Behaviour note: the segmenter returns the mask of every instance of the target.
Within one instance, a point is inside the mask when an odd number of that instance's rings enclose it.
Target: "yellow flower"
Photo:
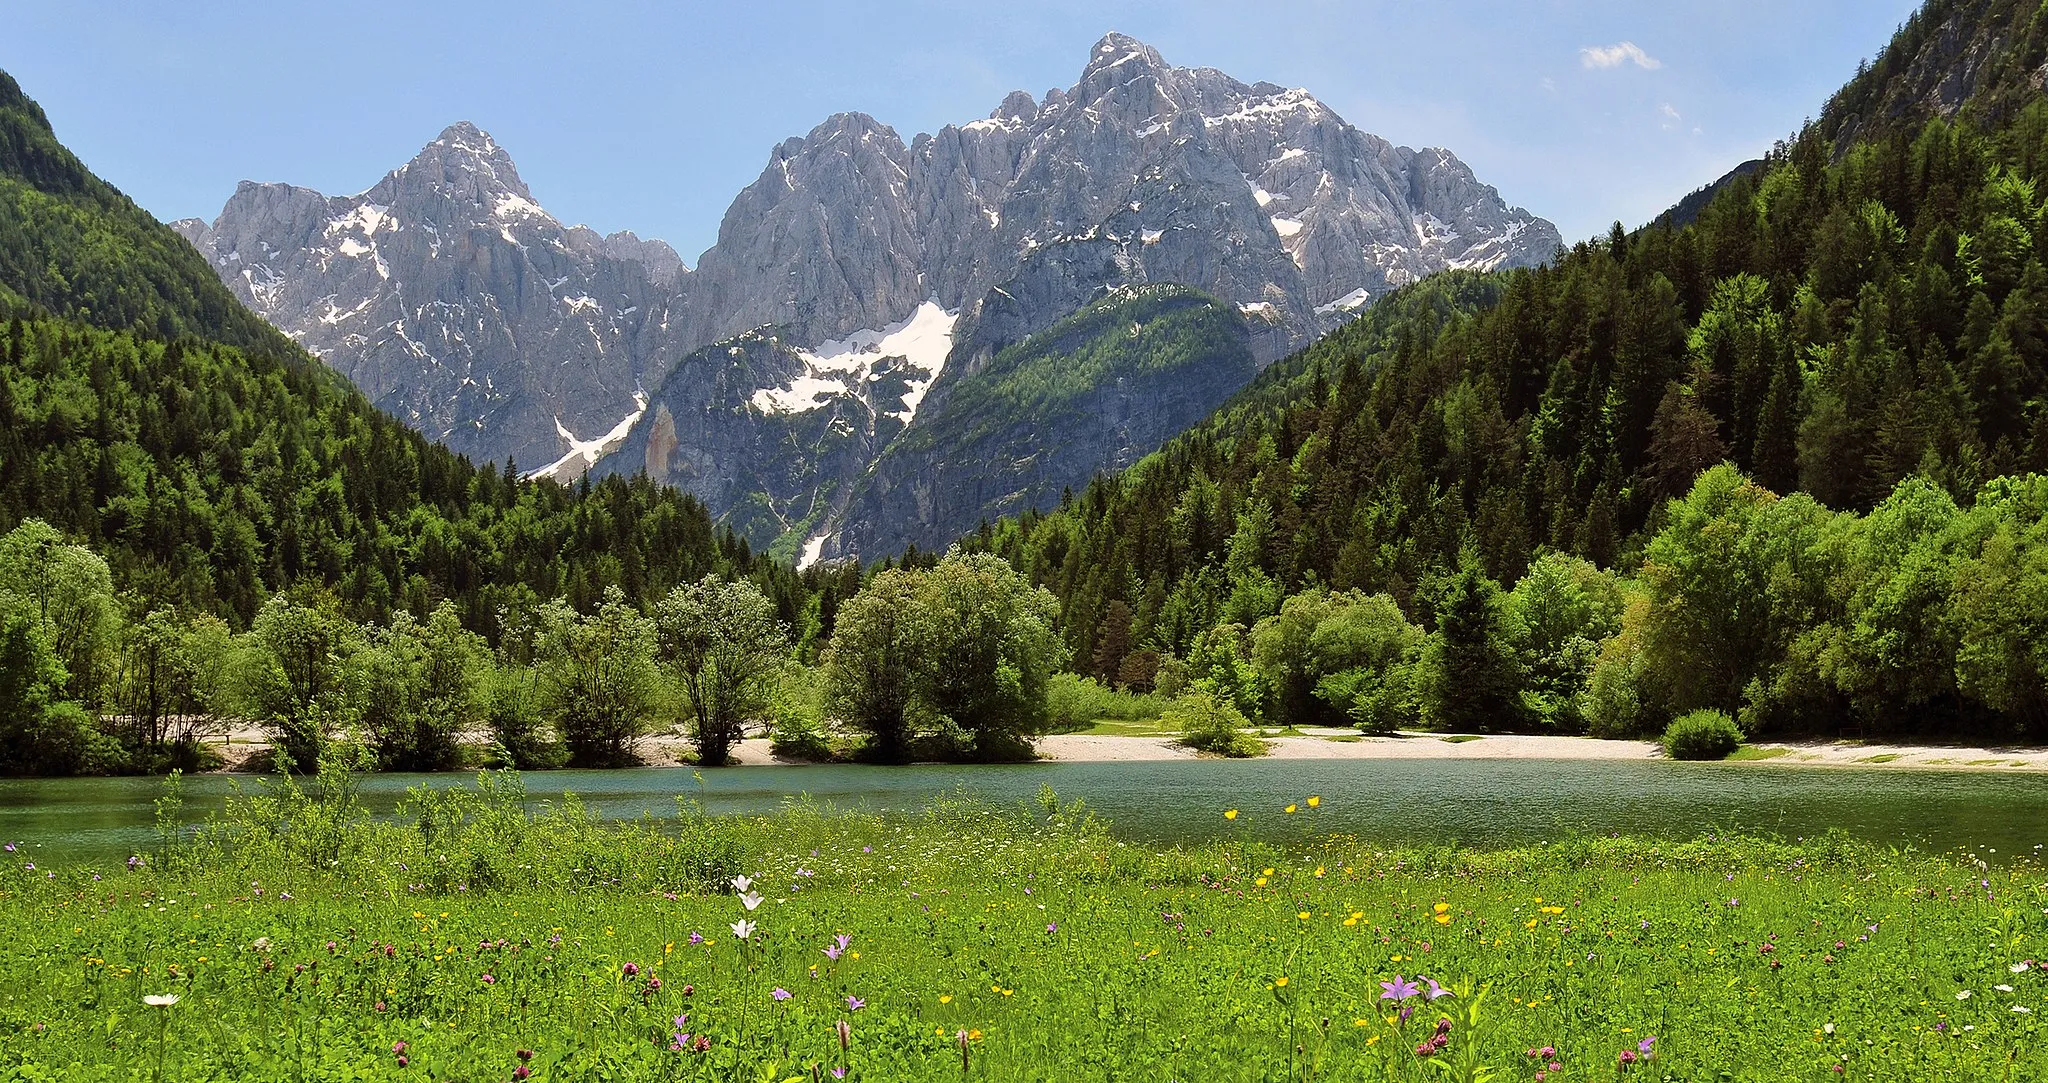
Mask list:
[[[1525,923],[1525,928],[1534,929],[1538,923],[1538,919],[1531,919]]]
[[[1369,1021],[1362,1018],[1354,1019],[1354,1027],[1364,1027],[1369,1025]]]
[[[969,1040],[980,1040],[984,1034],[978,1029],[970,1029],[969,1034]]]
[[[1451,909],[1450,904],[1441,902],[1434,905],[1434,911],[1439,914],[1446,913]]]
[[[1343,926],[1350,927],[1356,926],[1358,918],[1353,917],[1348,917],[1343,922]]]
[[[1260,877],[1255,880],[1255,886],[1262,887],[1267,886],[1268,882],[1268,878],[1263,876]]]
[[[1225,810],[1224,817],[1228,820],[1234,820],[1238,817],[1239,813],[1238,809],[1233,808]]]
[[[1437,923],[1447,925],[1452,921],[1452,916],[1446,913],[1434,915],[1434,919]]]
[[[1274,983],[1276,987],[1285,987],[1288,983],[1288,978],[1284,976],[1281,976],[1276,978]]]
[[[1298,913],[1298,919],[1305,921],[1311,918],[1311,912],[1305,910]]]
[[[939,1003],[944,1004],[950,1004],[954,998],[951,994],[942,994],[939,998]]]
[[[1321,800],[1319,795],[1311,795],[1306,799],[1307,806],[1312,809],[1318,808]]]
[[[1297,805],[1293,804],[1290,804],[1285,807],[1284,811],[1289,814],[1294,814],[1297,810]]]
[[[1269,867],[1262,870],[1262,875],[1270,877],[1276,872],[1274,868]]]
[[[1315,869],[1313,874],[1315,878],[1324,878],[1327,869],[1323,866],[1319,866]]]

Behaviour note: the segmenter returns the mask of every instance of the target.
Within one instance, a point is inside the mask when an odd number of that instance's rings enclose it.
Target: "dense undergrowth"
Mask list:
[[[21,848],[0,872],[0,1080],[412,1079],[1041,1079],[1770,1079],[2044,1080],[2037,1012],[2048,1012],[2048,975],[2038,965],[2048,886],[2039,866],[1881,850],[1848,841],[1578,839],[1512,851],[1386,850],[1318,827],[1322,809],[1366,795],[1304,795],[1292,815],[1277,809],[1216,810],[1235,827],[1285,815],[1299,838],[1279,847],[1243,839],[1165,851],[1120,842],[1079,804],[1001,810],[949,798],[904,818],[835,813],[801,802],[765,818],[706,817],[684,798],[674,816],[602,823],[569,799],[535,808],[511,777],[413,799],[391,822],[366,818],[343,777],[311,790],[284,779],[242,797],[197,838],[167,828],[159,845],[124,864],[41,867]]]

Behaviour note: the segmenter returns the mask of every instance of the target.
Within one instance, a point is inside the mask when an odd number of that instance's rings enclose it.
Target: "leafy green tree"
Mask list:
[[[381,769],[411,771],[444,771],[461,766],[459,740],[463,732],[486,715],[490,654],[482,637],[464,628],[452,602],[442,602],[423,625],[401,610],[386,628],[370,630],[366,647],[355,657],[363,690],[360,722],[369,735]]]
[[[87,547],[67,542],[57,530],[40,519],[29,519],[0,537],[0,592],[20,597],[38,624],[45,641],[57,652],[67,674],[61,690],[63,697],[92,707],[112,698],[108,694],[118,666],[119,610],[107,561]]]
[[[341,614],[337,600],[321,591],[301,591],[276,595],[263,605],[246,639],[243,692],[252,715],[269,733],[280,769],[304,771],[314,769],[330,737],[357,722],[360,705],[358,675],[351,661],[363,645],[360,628]]]
[[[61,699],[67,678],[59,655],[44,638],[43,624],[34,610],[21,606],[16,598],[0,595],[0,774],[65,775],[108,770],[118,764],[118,750],[94,729],[93,720],[78,704]]]
[[[1320,675],[1313,694],[1364,729],[1383,733],[1420,722],[1419,686],[1422,657],[1428,638],[1423,629],[1409,621],[1389,595],[1354,595],[1350,603],[1339,608],[1317,625],[1308,645],[1314,668]]]
[[[1529,717],[1545,730],[1581,732],[1584,724],[1579,714],[1579,698],[1587,684],[1601,643],[1619,631],[1624,599],[1613,577],[1583,559],[1553,552],[1538,559],[1504,600],[1506,634],[1525,679],[1524,698]]]
[[[842,604],[823,660],[826,706],[830,714],[866,737],[865,755],[884,763],[905,763],[911,758],[912,715],[927,652],[927,630],[917,603],[923,572],[895,569],[878,573],[863,590]]]
[[[923,576],[914,595],[929,647],[920,685],[920,698],[935,722],[956,736],[961,754],[978,759],[1029,758],[1031,738],[1043,732],[1047,723],[1046,684],[1050,673],[1067,662],[1068,650],[1056,631],[1060,606],[1049,593],[1035,588],[1003,559],[989,554],[963,554],[955,551]]]
[[[536,648],[543,709],[564,741],[570,767],[618,767],[637,762],[636,747],[655,715],[659,676],[655,659],[657,635],[654,623],[630,605],[620,587],[609,587],[593,614],[581,615],[563,599],[552,602],[541,608]]]
[[[1225,623],[1210,629],[1197,640],[1188,660],[1186,686],[1191,691],[1210,696],[1227,703],[1246,717],[1256,717],[1267,697],[1266,686],[1253,659],[1248,657],[1247,632],[1241,624]]]
[[[753,583],[709,577],[675,589],[657,605],[655,612],[659,661],[678,677],[687,695],[701,764],[720,767],[730,761],[731,748],[742,736],[744,723],[765,711],[779,666],[789,658],[790,644],[786,627],[776,617],[775,607]]]

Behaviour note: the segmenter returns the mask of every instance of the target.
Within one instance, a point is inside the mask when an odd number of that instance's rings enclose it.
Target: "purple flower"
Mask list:
[[[772,990],[771,995],[774,1000],[780,1001],[790,1000],[793,994],[781,987],[777,987]]]
[[[623,967],[623,976],[629,978],[636,976],[639,972],[639,968],[637,964],[632,962],[626,962]]]
[[[846,998],[848,1009],[851,1012],[862,1010],[866,1006],[866,1002],[860,998],[855,996],[850,995]]]
[[[5,843],[5,852],[10,853],[14,853],[17,849],[17,845],[12,842]]]
[[[497,979],[491,974],[485,972],[480,979],[481,983],[488,985],[494,985]]]
[[[848,1070],[844,1066],[831,1068],[830,1074],[836,1079],[844,1079]]]
[[[1651,1055],[1653,1046],[1656,1041],[1656,1036],[1652,1035],[1644,1038],[1638,1044],[1638,1051],[1645,1056]]]
[[[1398,1002],[1420,994],[1421,991],[1419,987],[1406,981],[1402,976],[1398,975],[1390,982],[1380,982],[1383,992],[1380,999],[1385,1000],[1392,1000]]]
[[[1057,934],[1058,926],[1057,922],[1049,923],[1046,927],[1046,932],[1049,934]]]
[[[1418,975],[1419,980],[1427,984],[1428,988],[1428,999],[1433,1000],[1443,997],[1453,995],[1450,991],[1442,988],[1436,980]]]

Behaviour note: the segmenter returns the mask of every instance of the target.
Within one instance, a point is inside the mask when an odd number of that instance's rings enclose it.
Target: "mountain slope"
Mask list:
[[[269,593],[303,583],[332,589],[357,617],[382,620],[398,607],[422,613],[437,599],[455,599],[471,627],[494,633],[506,609],[562,593],[585,605],[616,584],[640,600],[712,569],[750,572],[769,585],[789,620],[802,618],[804,589],[787,571],[755,557],[744,543],[716,531],[700,503],[673,490],[617,479],[575,491],[552,483],[522,483],[470,462],[408,430],[238,303],[188,244],[90,173],[58,142],[41,111],[0,73],[0,297],[11,311],[0,331],[0,530],[33,516],[105,553],[120,585],[146,607],[179,606],[246,622]]]
[[[562,225],[539,209],[502,148],[473,126],[457,125],[367,193],[335,198],[281,185],[245,185],[212,224],[180,223],[241,298],[357,382],[375,401],[462,451],[573,476],[609,452],[599,474],[631,473],[653,463],[757,544],[793,545],[825,529],[837,554],[903,537],[850,493],[901,429],[914,432],[923,396],[1117,290],[1159,285],[1192,286],[1245,313],[1253,359],[1266,364],[1343,322],[1385,290],[1444,268],[1534,265],[1556,251],[1556,229],[1505,202],[1448,151],[1402,149],[1352,127],[1306,92],[1170,65],[1151,47],[1114,33],[1096,45],[1078,82],[1039,98],[1013,92],[988,118],[905,140],[868,115],[843,113],[776,147],[759,178],[738,195],[694,271],[667,251]],[[1124,459],[1088,460],[1103,444],[1022,415],[1001,422],[1046,436],[1036,453],[1058,477],[1082,477]],[[960,514],[918,522],[923,544],[1011,505],[967,502],[981,488],[947,474],[956,458],[940,453],[937,483]],[[748,363],[707,369],[714,347]]]
[[[1968,73],[2025,71],[2036,38],[2006,32],[2015,22],[2036,26],[2031,4],[1934,4],[1928,16],[1957,42],[2005,41],[1998,52],[1962,50],[1946,75],[1896,58],[1933,56],[1926,27],[1910,27],[1873,69],[1907,73],[1896,85],[1861,78],[1839,101],[1920,101],[1919,86],[1976,85],[1941,116],[1831,140],[1816,123],[1750,174],[1732,177],[1686,226],[1671,221],[1573,248],[1552,266],[1480,276],[1441,276],[1399,292],[1295,360],[1272,367],[1232,403],[1120,477],[1104,480],[1058,511],[1006,520],[981,540],[1060,595],[1075,656],[1091,658],[1112,605],[1128,606],[1132,641],[1184,657],[1220,622],[1253,626],[1292,594],[1322,587],[1387,592],[1425,623],[1475,574],[1513,583],[1545,549],[1581,555],[1605,567],[1641,571],[1651,590],[1681,573],[1651,541],[1671,528],[1700,473],[1726,460],[1786,500],[1775,528],[1805,530],[1835,507],[1893,524],[1922,503],[2019,509],[2032,482],[1995,480],[2048,469],[2048,161],[2048,100],[2002,79],[1969,83]],[[1733,636],[1745,657],[1713,677],[1711,697],[1670,705],[1770,712],[1793,698],[1813,714],[1922,710],[1977,726],[2028,724],[2024,696],[2017,714],[1958,688],[1968,658],[1911,670],[1927,682],[1909,693],[1884,683],[1907,663],[1881,659],[1879,616],[1904,602],[1880,591],[1938,589],[1883,578],[1919,534],[1862,541],[1852,514],[1791,549],[1757,587],[1804,614]],[[1940,563],[1913,566],[1945,591],[1992,572]],[[1959,625],[1897,635],[1935,650]],[[1985,559],[2040,560],[1978,541]],[[1699,500],[1720,500],[1731,488],[1719,481]]]

